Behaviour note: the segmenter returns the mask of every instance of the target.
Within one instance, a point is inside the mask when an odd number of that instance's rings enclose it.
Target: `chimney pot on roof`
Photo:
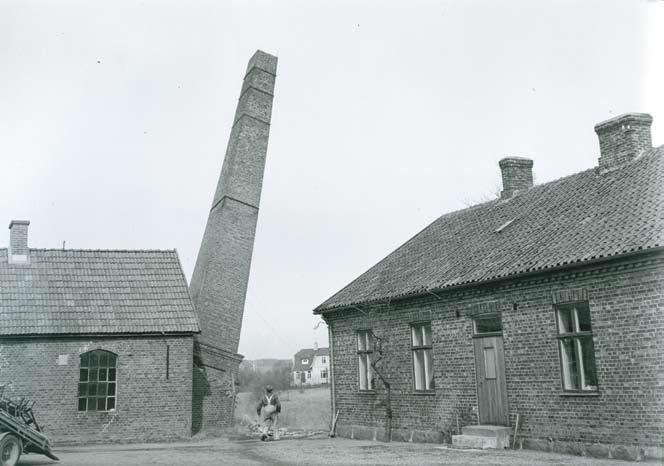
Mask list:
[[[316,342],[314,342],[314,351],[318,351],[318,343]]]
[[[10,235],[8,258],[9,262],[24,263],[28,261],[28,256],[29,252],[28,245],[28,227],[30,222],[26,220],[12,220],[9,225]]]
[[[511,197],[518,192],[530,189],[533,185],[533,177],[532,173],[533,161],[530,159],[519,157],[509,157],[499,160],[502,175],[503,189],[501,193],[501,198],[505,199]]]
[[[599,167],[600,173],[610,171],[631,161],[652,147],[651,130],[652,116],[644,113],[627,113],[599,123],[594,128],[599,140],[600,150]]]

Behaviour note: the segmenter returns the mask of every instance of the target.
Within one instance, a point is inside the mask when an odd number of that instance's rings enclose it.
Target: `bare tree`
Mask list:
[[[386,391],[386,398],[385,405],[386,409],[385,418],[385,442],[390,442],[391,440],[392,417],[391,398],[391,387],[384,375],[377,367],[378,363],[384,358],[383,345],[382,346],[384,340],[376,335],[372,330],[371,332],[372,338],[377,342],[376,349],[379,355],[378,357],[370,363],[373,370],[378,376],[385,387]]]

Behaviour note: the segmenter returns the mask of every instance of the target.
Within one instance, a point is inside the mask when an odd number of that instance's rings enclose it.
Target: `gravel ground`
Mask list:
[[[548,465],[621,466],[635,463],[613,460],[588,458],[525,450],[482,451],[474,450],[452,450],[439,445],[399,443],[395,442],[388,444],[376,442],[326,438],[287,440],[264,442],[257,440],[232,440],[216,438],[164,444],[101,445],[98,446],[57,448],[53,451],[62,460],[58,463],[39,455],[26,455],[21,458],[20,465],[101,466],[184,465],[188,466],[229,465],[245,466],[266,465],[282,466],[291,465],[395,465],[402,466],[449,465],[469,466],[476,465],[502,465],[519,466]]]

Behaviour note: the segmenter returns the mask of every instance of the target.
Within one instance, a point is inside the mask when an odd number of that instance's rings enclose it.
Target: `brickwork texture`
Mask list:
[[[651,131],[652,116],[645,114],[631,113],[616,117],[596,125],[595,130],[598,135],[601,155],[599,161],[600,172],[609,171],[621,166],[637,157],[652,146]]]
[[[384,338],[385,359],[380,364],[392,385],[393,439],[411,441],[449,441],[459,426],[478,424],[472,315],[488,303],[499,302],[502,318],[508,400],[511,425],[520,414],[519,446],[592,455],[633,458],[661,455],[661,444],[664,433],[664,338],[664,258],[660,256],[648,259],[626,261],[512,281],[422,298],[399,301],[326,314],[333,340],[336,408],[340,410],[339,435],[358,438],[380,438],[384,435],[385,391],[377,378],[375,392],[361,393],[358,389],[357,329],[371,328],[378,337]],[[570,291],[571,295],[587,296],[590,308],[599,391],[596,395],[572,396],[563,393],[555,317],[552,292]],[[435,390],[432,394],[415,393],[413,389],[412,362],[409,323],[429,319],[432,323]]]
[[[4,396],[14,398],[23,397],[37,401],[34,407],[37,419],[51,441],[57,443],[98,443],[120,441],[143,441],[185,438],[191,435],[193,336],[129,337],[104,338],[82,337],[4,338],[0,343],[0,381],[5,387]],[[78,411],[78,391],[80,355],[98,348],[117,354],[117,397],[115,411],[95,412]]]
[[[237,352],[251,261],[269,134],[277,62],[276,58],[259,51],[250,60],[244,80],[224,161],[191,282],[190,289],[201,327],[200,341],[233,353]]]

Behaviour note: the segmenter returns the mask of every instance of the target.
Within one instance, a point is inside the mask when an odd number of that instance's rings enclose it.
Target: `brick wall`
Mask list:
[[[37,400],[34,409],[37,419],[53,443],[74,443],[159,440],[191,436],[191,428],[193,339],[189,337],[81,338],[58,338],[4,339],[0,344],[0,383],[5,385],[5,396]],[[116,410],[108,412],[78,412],[79,354],[95,349],[103,349],[117,354],[117,393]],[[167,380],[166,348],[168,344],[169,349],[168,374]]]
[[[381,365],[392,385],[392,398],[394,439],[433,441],[449,440],[456,431],[457,415],[461,426],[477,423],[477,405],[471,315],[480,306],[496,301],[501,303],[509,411],[512,425],[518,411],[522,420],[520,435],[525,447],[570,451],[579,453],[633,457],[640,454],[659,455],[664,425],[664,266],[660,258],[639,262],[623,262],[564,273],[558,273],[464,291],[443,293],[440,298],[428,297],[363,308],[366,315],[356,310],[326,316],[333,333],[336,408],[340,409],[339,433],[346,436],[381,437],[383,433],[385,392],[378,381],[376,393],[359,393],[355,330],[369,327],[380,337],[385,337],[386,360]],[[552,291],[582,288],[588,293],[599,385],[599,396],[566,396],[562,394],[560,366],[552,297]],[[409,322],[432,320],[435,385],[435,394],[415,394],[412,389],[412,358],[410,346]]]
[[[220,428],[230,427],[234,423],[235,389],[239,368],[239,359],[227,357],[204,350],[197,353],[197,362],[193,370],[192,433],[208,430],[216,430]]]
[[[204,343],[233,352],[237,352],[240,336],[243,312],[250,269],[256,223],[258,216],[257,209],[225,197],[209,217],[205,235],[198,257],[190,288],[202,333],[198,338]]]

